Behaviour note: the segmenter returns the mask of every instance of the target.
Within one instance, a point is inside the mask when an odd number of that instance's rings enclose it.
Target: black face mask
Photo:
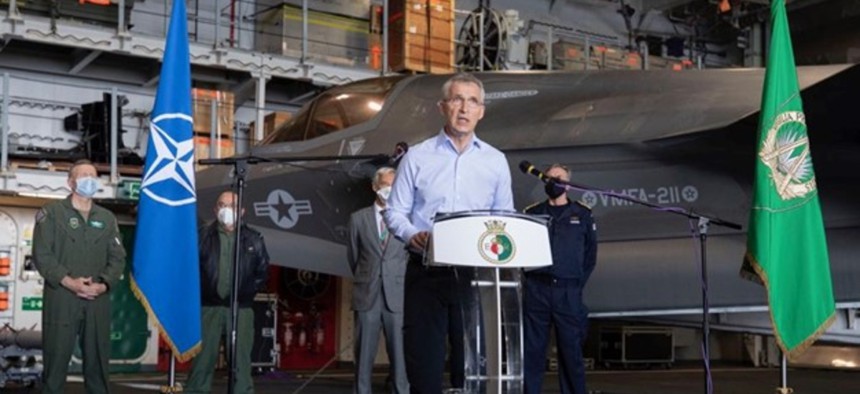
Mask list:
[[[553,181],[549,181],[545,186],[545,192],[547,196],[551,199],[555,199],[565,193],[566,189],[562,186],[557,184]]]

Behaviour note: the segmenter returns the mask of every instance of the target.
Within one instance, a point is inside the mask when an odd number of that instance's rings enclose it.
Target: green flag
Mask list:
[[[763,92],[759,133],[753,201],[750,216],[747,249],[741,274],[761,282],[766,286],[772,322],[778,343],[790,361],[800,355],[828,328],[835,318],[835,309],[829,265],[829,260],[806,126],[798,84],[784,0],[773,0],[771,10],[772,34]]]

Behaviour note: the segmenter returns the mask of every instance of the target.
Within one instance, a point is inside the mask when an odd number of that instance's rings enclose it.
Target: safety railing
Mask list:
[[[645,70],[652,69],[671,69],[676,71],[695,68],[700,69],[704,67],[701,56],[697,56],[695,62],[685,57],[666,57],[658,55],[650,54],[647,45],[641,45],[637,48],[631,48],[621,43],[619,39],[598,34],[580,31],[571,27],[535,21],[530,21],[529,26],[529,36],[532,43],[541,43],[540,39],[533,38],[538,36],[543,38],[543,44],[532,48],[533,52],[544,50],[546,55],[540,56],[546,59],[545,66],[547,70],[594,70],[617,69]]]
[[[192,0],[187,2],[187,14],[189,38],[192,43],[211,45],[214,51],[248,51],[297,58],[301,64],[320,62],[340,66],[369,69],[374,58],[381,54],[371,51],[370,9],[366,7],[359,9],[346,3],[343,7],[353,7],[346,10],[330,9],[319,9],[321,5],[308,0],[281,1],[237,0]],[[116,10],[115,25],[111,26],[103,19],[98,19],[101,26],[115,29],[117,38],[126,39],[139,35],[160,38],[164,38],[168,26],[171,0],[159,2],[137,2],[133,0],[115,0],[107,6],[84,1],[78,7],[91,7],[94,11],[106,7]],[[24,22],[35,9],[31,2],[16,0],[7,0],[6,8],[7,20],[16,23]],[[382,57],[387,58],[387,49],[384,45],[377,49],[382,52]],[[387,23],[383,23],[383,35],[387,35]],[[87,20],[85,15],[76,15],[75,19]],[[387,9],[388,0],[383,0],[383,9]],[[49,16],[48,11],[40,10],[43,16]],[[64,15],[61,11],[56,18],[63,19]]]

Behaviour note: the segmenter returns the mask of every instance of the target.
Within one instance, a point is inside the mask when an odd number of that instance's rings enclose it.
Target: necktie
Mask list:
[[[380,245],[384,247],[388,236],[388,231],[387,226],[385,223],[384,219],[379,221],[379,239]]]

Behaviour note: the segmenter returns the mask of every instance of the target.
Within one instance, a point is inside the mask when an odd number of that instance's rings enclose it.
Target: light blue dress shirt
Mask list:
[[[385,219],[391,232],[397,237],[407,243],[413,236],[422,231],[430,231],[435,214],[472,210],[487,210],[514,211],[509,164],[503,153],[479,139],[473,133],[472,141],[462,153],[458,152],[453,141],[443,132],[412,147],[400,162],[385,213]]]

